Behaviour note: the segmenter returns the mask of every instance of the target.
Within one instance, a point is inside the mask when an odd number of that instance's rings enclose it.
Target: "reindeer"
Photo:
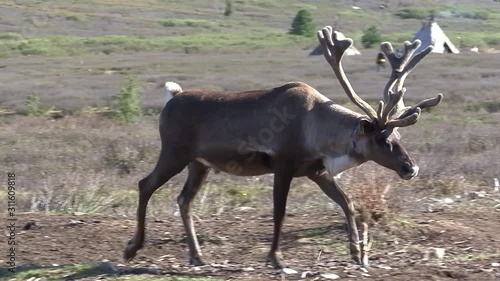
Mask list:
[[[356,94],[345,74],[341,62],[344,52],[353,44],[353,40],[327,26],[317,32],[325,57],[350,100],[366,114],[360,114],[336,104],[309,85],[299,82],[291,82],[272,89],[235,92],[207,90],[183,90],[177,83],[166,82],[167,102],[159,118],[159,131],[161,139],[161,150],[155,169],[139,182],[139,194],[136,232],[124,251],[124,259],[128,261],[134,258],[138,250],[143,247],[145,236],[145,220],[147,204],[153,193],[171,178],[188,166],[188,177],[177,200],[186,234],[189,248],[189,260],[191,265],[203,265],[202,255],[196,235],[191,212],[191,203],[211,169],[239,176],[251,176],[274,173],[273,194],[274,235],[266,261],[276,268],[282,268],[284,264],[279,247],[279,243],[291,181],[297,177],[308,177],[330,198],[342,208],[347,221],[351,259],[359,264],[366,263],[357,228],[353,203],[342,189],[335,177],[344,171],[368,161],[373,161],[396,172],[402,179],[409,180],[418,175],[419,168],[403,147],[397,128],[409,126],[416,123],[423,109],[437,105],[442,100],[443,94],[422,101],[416,105],[404,107],[403,98],[406,90],[403,86],[407,76],[433,48],[429,47],[412,58],[412,54],[420,45],[421,41],[405,42],[403,56],[396,56],[389,41],[380,45],[392,67],[392,74],[383,92],[383,98],[376,111]]]

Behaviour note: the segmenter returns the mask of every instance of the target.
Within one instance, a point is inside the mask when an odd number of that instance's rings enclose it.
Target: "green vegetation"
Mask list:
[[[79,14],[71,14],[66,16],[65,15],[65,19],[70,21],[81,22],[86,20],[86,19],[85,15]]]
[[[298,243],[309,244],[318,244],[328,246],[329,249],[334,251],[340,255],[349,255],[348,243],[344,241],[338,239],[332,234],[336,231],[331,227],[320,227],[316,228],[307,228],[296,232],[295,234]]]
[[[40,113],[40,99],[38,96],[31,94],[33,95],[28,95],[25,100],[25,114],[29,116],[38,116]]]
[[[76,280],[88,278],[101,280],[118,281],[124,280],[137,281],[144,281],[148,280],[157,281],[215,281],[220,279],[191,277],[172,277],[150,274],[140,274],[136,275],[132,274],[126,275],[116,275],[109,272],[104,268],[98,266],[86,265],[67,265],[63,266],[55,266],[39,267],[23,269],[18,269],[15,275],[8,276],[8,280],[14,281],[29,280],[45,280],[49,281],[56,280]],[[1,274],[0,277],[4,277]]]
[[[119,120],[126,123],[136,122],[142,114],[141,104],[138,91],[137,84],[136,80],[132,77],[128,77],[125,86],[121,89],[119,93],[115,98],[114,109],[115,117]]]
[[[170,20],[165,20],[160,22],[161,25],[165,27],[189,27],[205,29],[209,29],[214,28],[216,27],[216,23],[215,21],[211,21],[198,19],[168,19]]]
[[[136,36],[116,35],[96,37],[58,36],[51,35],[43,37],[29,37],[4,40],[0,40],[0,57],[12,57],[21,55],[68,56],[74,55],[102,53],[108,54],[113,53],[132,53],[150,51],[176,51],[188,49],[193,50],[206,50],[235,49],[243,47],[247,50],[285,46],[298,42],[306,42],[298,37],[287,35],[280,32],[258,30],[254,33],[248,34],[238,32],[228,33],[205,33],[180,36],[166,36],[162,37],[154,36],[148,37]]]
[[[380,32],[376,26],[371,26],[365,30],[362,37],[361,36],[361,41],[362,45],[366,48],[370,48],[374,45],[379,43],[382,42],[382,37]]]
[[[226,5],[224,13],[224,16],[229,16],[233,13],[233,9],[232,0],[226,0]]]
[[[0,33],[0,40],[17,40],[22,38],[22,35],[17,33]]]
[[[429,18],[430,15],[434,13],[434,11],[430,9],[426,8],[416,7],[406,7],[408,8],[404,8],[397,10],[394,14],[394,15],[399,17],[402,19],[425,19]]]
[[[476,254],[463,255],[451,256],[446,258],[447,261],[456,262],[468,262],[472,261],[485,260],[497,258],[500,258],[500,254],[496,253],[478,253]]]
[[[492,9],[479,6],[465,5],[452,5],[448,6],[445,6],[441,9],[451,12],[454,17],[461,18],[461,17],[470,19],[485,20],[492,20],[496,19],[496,20],[500,19],[500,10],[496,9]]]
[[[297,13],[292,23],[292,26],[289,32],[290,34],[304,36],[309,37],[307,36],[312,36],[314,35],[316,31],[316,27],[312,14],[306,9],[302,9],[297,12]]]

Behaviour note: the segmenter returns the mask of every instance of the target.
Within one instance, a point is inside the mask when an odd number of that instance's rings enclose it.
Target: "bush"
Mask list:
[[[40,115],[40,98],[37,96],[32,94],[27,96],[24,103],[25,107],[25,114],[29,116],[36,116]]]
[[[366,48],[370,48],[375,44],[379,43],[382,41],[382,37],[380,31],[375,26],[371,26],[365,30],[361,39],[361,42],[365,49]]]
[[[231,15],[233,11],[232,0],[226,0],[226,5],[224,13],[224,16],[229,16]]]
[[[490,13],[487,11],[477,11],[473,12],[466,12],[462,13],[462,16],[465,18],[473,19],[486,20],[490,18]]]
[[[424,19],[428,18],[431,14],[435,13],[435,11],[430,11],[426,9],[418,8],[404,8],[396,11],[394,14],[402,19]]]
[[[134,122],[138,120],[142,114],[137,86],[135,79],[128,77],[127,80],[126,85],[120,90],[119,94],[114,97],[114,113],[116,118],[123,122],[128,123]]]
[[[290,34],[304,36],[312,36],[316,33],[316,28],[312,15],[309,11],[305,9],[300,9],[302,10],[299,10],[295,17],[293,21],[292,26],[289,32]]]

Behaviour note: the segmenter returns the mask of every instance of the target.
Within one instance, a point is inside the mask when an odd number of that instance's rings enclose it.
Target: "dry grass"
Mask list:
[[[16,56],[2,61],[0,65],[0,107],[2,111],[23,110],[26,97],[32,94],[41,97],[41,108],[55,107],[74,114],[59,120],[37,117],[10,116],[0,118],[0,161],[17,173],[22,187],[18,203],[22,210],[71,212],[75,211],[112,213],[129,215],[136,211],[136,183],[152,169],[159,152],[159,142],[156,113],[162,106],[164,81],[171,80],[179,82],[183,88],[209,88],[239,90],[274,87],[286,82],[299,80],[306,82],[338,103],[353,108],[339,87],[322,56],[307,57],[309,50],[317,45],[317,39],[281,41],[280,46],[270,42],[267,48],[258,48],[244,40],[227,41],[236,45],[226,46],[224,52],[213,48],[157,52],[168,48],[130,50],[129,54],[113,53],[94,53],[79,45],[84,37],[120,35],[125,39],[134,37],[145,42],[158,35],[190,38],[195,34],[239,33],[259,34],[263,31],[272,33],[286,31],[297,9],[306,6],[314,11],[318,26],[332,23],[332,11],[338,14],[333,20],[340,18],[338,28],[359,43],[359,32],[368,23],[379,21],[380,29],[394,38],[402,39],[421,25],[417,20],[400,20],[370,1],[358,1],[363,11],[352,10],[349,3],[333,4],[329,1],[312,1],[306,5],[301,2],[238,1],[234,14],[228,19],[223,18],[224,3],[192,2],[197,8],[193,9],[177,1],[158,1],[152,0],[126,1],[126,5],[110,5],[110,1],[91,0],[68,5],[60,1],[16,1],[17,5],[1,3],[0,17],[11,25],[0,27],[0,40],[22,42],[24,36],[37,36],[46,45],[45,37],[54,35],[71,36],[84,53],[74,53],[70,56]],[[359,205],[383,213],[389,208],[422,208],[414,202],[414,197],[445,195],[489,184],[500,170],[500,135],[499,72],[500,54],[474,54],[465,52],[459,55],[430,55],[408,79],[406,101],[410,103],[442,92],[445,97],[441,105],[425,113],[417,125],[401,130],[406,146],[419,162],[422,171],[418,179],[408,182],[398,179],[394,173],[370,163],[343,174],[342,182]],[[210,176],[210,183],[201,193],[195,205],[199,214],[215,213],[242,206],[271,208],[270,191],[271,176],[240,178],[219,174]],[[136,124],[119,124],[106,117],[79,113],[90,106],[105,108],[123,85],[125,76],[132,74],[140,80],[144,107],[152,112]],[[363,56],[346,57],[344,61],[346,72],[359,94],[373,104],[379,101],[389,71],[376,72],[373,61],[377,50],[362,50]],[[306,179],[298,179],[294,183],[288,208],[292,212],[334,204]],[[174,178],[152,200],[150,213],[176,213],[175,199],[186,176],[184,172]],[[491,31],[496,32],[495,22],[473,20],[448,18],[440,20],[440,25],[452,34],[483,28],[478,38]],[[388,198],[398,197],[398,202],[378,200],[388,181],[391,185]],[[492,14],[497,14],[489,2],[483,1],[479,5],[492,8]],[[458,4],[470,4],[474,2],[463,0]],[[103,37],[88,39],[95,43]],[[72,45],[65,41],[63,47]]]
[[[0,144],[3,148],[0,161],[17,173],[22,187],[18,203],[22,210],[57,212],[98,212],[131,215],[135,210],[137,194],[136,187],[137,181],[149,173],[157,159],[160,144],[157,127],[157,116],[145,116],[138,124],[121,124],[105,117],[93,115],[81,116],[70,116],[56,120],[47,118],[15,116],[2,118],[0,128],[3,133],[0,137]],[[396,174],[372,163],[367,163],[360,167],[343,174],[341,181],[358,205],[380,214],[391,208],[421,208],[421,206],[408,204],[416,196],[403,190],[419,190],[427,195],[440,196],[460,193],[464,190],[489,185],[500,169],[500,163],[496,156],[500,150],[500,133],[495,128],[499,122],[494,119],[487,123],[457,123],[453,120],[428,121],[434,119],[453,114],[454,107],[449,107],[444,103],[440,112],[427,112],[420,123],[403,131],[408,150],[414,155],[422,169],[418,179],[408,182],[400,180]],[[258,207],[264,205],[271,209],[271,188],[272,176],[239,178],[222,174],[211,174],[208,185],[200,193],[195,204],[196,211],[201,214],[211,214],[242,206]],[[293,184],[289,210],[293,212],[301,209],[318,208],[334,204],[306,179],[297,179]],[[150,212],[174,214],[177,210],[175,199],[186,176],[185,171],[172,179],[153,199]],[[389,183],[390,187],[388,198],[394,192],[404,195],[397,197],[399,202],[379,200]]]

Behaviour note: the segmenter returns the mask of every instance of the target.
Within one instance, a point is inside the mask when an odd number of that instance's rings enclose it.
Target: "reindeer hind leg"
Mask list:
[[[210,169],[203,164],[197,161],[194,161],[189,164],[188,169],[189,169],[188,176],[182,191],[177,200],[180,210],[181,215],[187,238],[187,242],[189,247],[189,256],[190,264],[197,266],[203,265],[204,263],[201,258],[202,254],[200,248],[197,238],[191,212],[191,203],[194,198],[205,181]]]
[[[176,153],[176,149],[173,148],[169,149],[162,149],[156,165],[153,171],[146,177],[139,181],[139,198],[137,212],[137,224],[136,231],[133,237],[129,242],[124,252],[124,257],[125,261],[129,261],[134,258],[138,250],[143,247],[145,236],[145,225],[146,211],[149,200],[155,191],[164,184],[171,178],[181,172],[186,167],[190,160],[187,153]]]

